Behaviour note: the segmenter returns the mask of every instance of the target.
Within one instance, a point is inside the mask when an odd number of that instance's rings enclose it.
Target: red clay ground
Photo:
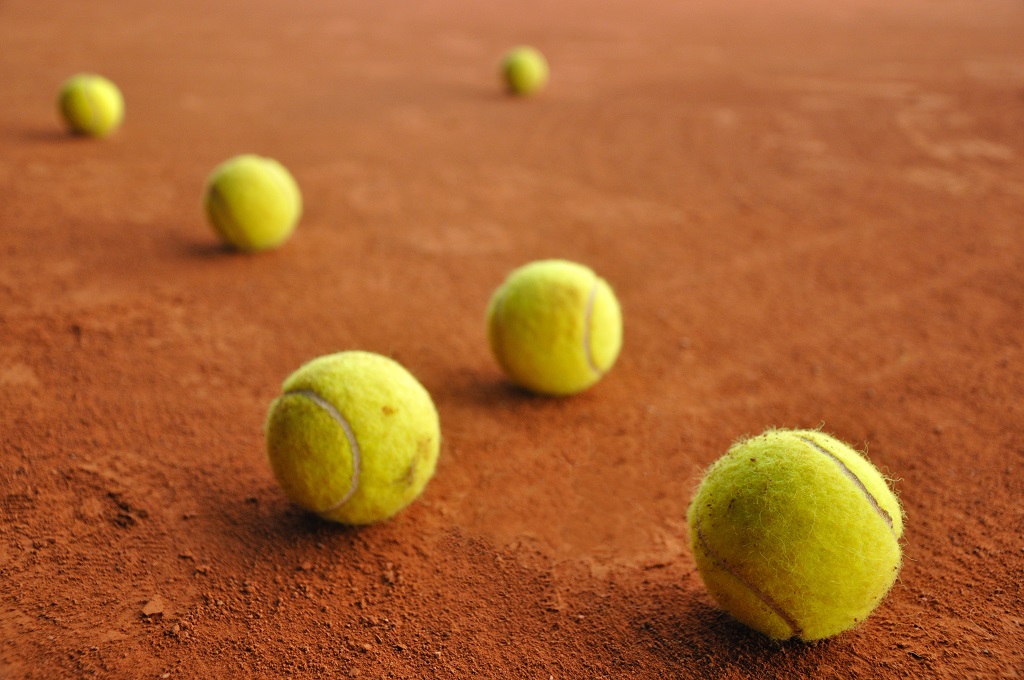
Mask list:
[[[505,3],[449,0],[174,3],[6,0],[0,4],[0,248],[0,676],[5,678],[424,677],[564,678],[1021,677],[1024,661],[1024,8],[1018,0],[711,2],[628,0]],[[895,479],[907,513],[905,566],[894,592],[862,627],[821,644],[772,643],[718,613],[695,572],[683,516],[698,475],[737,438],[772,426],[821,426],[859,447]],[[354,347],[398,358],[433,392],[446,436],[437,475],[421,500],[390,523],[358,530],[324,524],[286,502],[264,461],[262,421],[283,377],[313,356]],[[626,346],[614,371],[588,394],[560,400],[529,397],[507,386],[488,353],[481,321],[488,296],[512,267],[550,255],[586,262],[616,286],[626,315]],[[198,207],[202,181],[216,162],[248,150],[276,157],[293,170],[308,208],[294,239],[275,253],[245,257],[219,249]],[[61,80],[82,69],[105,73],[122,87],[129,107],[125,128],[107,142],[70,138],[57,123],[53,100]],[[498,90],[494,67],[505,48],[525,41],[541,47],[553,63],[552,86],[537,100],[511,101]]]

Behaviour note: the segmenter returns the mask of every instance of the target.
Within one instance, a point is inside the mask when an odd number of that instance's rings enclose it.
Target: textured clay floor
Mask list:
[[[667,1],[623,0],[501,3],[488,0],[136,2],[1,0],[0,10],[0,407],[0,678],[465,678],[1021,677],[1024,665],[1024,8],[1018,0]],[[774,426],[823,428],[862,449],[893,478],[906,509],[905,564],[895,589],[866,624],[822,644],[772,643],[716,610],[695,572],[683,515],[701,472],[737,438]],[[362,530],[329,525],[296,509],[279,492],[264,458],[262,423],[284,376],[313,356],[355,347],[396,357],[432,391],[445,434],[438,471],[422,499],[392,521]],[[482,324],[487,299],[509,270],[533,259],[557,256],[587,263],[614,285],[625,311],[625,347],[615,369],[593,390],[571,399],[533,398],[508,386],[488,352]],[[219,248],[199,209],[204,176],[221,160],[247,150],[275,157],[293,170],[307,207],[294,238],[276,252],[246,257]],[[126,125],[108,141],[70,138],[56,119],[54,97],[61,80],[78,71],[99,71],[120,84],[127,101]],[[553,82],[540,97],[520,102],[500,93],[494,67],[506,47],[534,43],[551,59]]]

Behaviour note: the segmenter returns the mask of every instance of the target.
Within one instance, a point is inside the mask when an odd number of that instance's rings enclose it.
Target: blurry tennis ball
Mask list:
[[[285,380],[281,395],[271,403],[265,427],[268,457],[275,476],[287,496],[296,504],[329,520],[352,525],[368,524],[390,518],[417,498],[433,475],[439,454],[440,430],[438,414],[426,389],[401,365],[385,356],[359,351],[348,351],[319,357],[305,364]]]
[[[516,95],[530,95],[540,91],[547,84],[549,76],[549,68],[545,57],[535,48],[527,46],[520,46],[512,49],[505,55],[501,63],[501,73],[509,92]]]
[[[691,544],[700,576],[717,603],[735,619],[773,638],[815,640],[835,635],[864,621],[893,586],[901,565],[902,509],[885,478],[866,458],[841,441],[815,430],[770,430],[759,436],[739,441],[707,471],[687,512]]]
[[[65,81],[60,89],[58,97],[58,106],[62,117],[73,132],[96,137],[106,137],[121,125],[124,115],[124,102],[121,92],[115,84],[102,76],[91,74],[78,74]]]
[[[239,250],[252,252],[272,249],[282,244],[293,232],[302,213],[302,199],[299,187],[287,169],[275,160],[251,154],[243,154],[230,159],[215,168],[206,182],[203,200],[207,216],[213,228],[223,241]]]
[[[586,266],[563,260],[543,260],[528,264],[513,271],[492,296],[486,314],[486,324],[490,346],[497,361],[511,380],[526,389],[543,394],[566,395],[580,392],[595,384],[614,364],[622,345],[622,317],[619,304],[611,287]]]

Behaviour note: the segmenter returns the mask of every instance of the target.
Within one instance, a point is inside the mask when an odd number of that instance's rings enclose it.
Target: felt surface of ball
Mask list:
[[[707,472],[687,512],[691,546],[702,579],[717,603],[737,620],[773,638],[815,640],[835,635],[862,622],[875,608],[893,586],[901,564],[902,510],[886,479],[865,457],[839,440],[815,430],[770,430],[762,435],[737,442]]]
[[[287,169],[275,160],[251,154],[243,154],[230,159],[216,167],[206,182],[203,199],[205,210],[211,226],[224,242],[239,250],[250,252],[272,249],[286,241],[294,231],[302,212],[302,199],[299,187]]]
[[[271,403],[265,427],[268,457],[275,476],[290,500],[328,520],[355,525],[369,524],[392,517],[419,496],[434,473],[440,448],[440,426],[437,412],[427,390],[402,366],[390,358],[368,352],[350,351],[323,356],[306,363],[285,380],[281,395]]]
[[[104,137],[112,133],[121,125],[124,115],[124,102],[122,94],[115,84],[102,76],[91,74],[78,74],[65,81],[60,89],[58,97],[58,107],[63,118],[73,132],[96,137]]]
[[[516,95],[530,95],[538,92],[546,86],[549,76],[549,67],[544,55],[534,48],[527,46],[519,46],[507,52],[501,63],[501,74],[509,92]]]
[[[588,267],[564,260],[540,260],[516,269],[492,295],[486,314],[487,335],[494,357],[512,381],[524,388],[541,394],[566,395],[577,393],[594,385],[615,363],[622,345],[622,318],[620,306],[611,287]]]

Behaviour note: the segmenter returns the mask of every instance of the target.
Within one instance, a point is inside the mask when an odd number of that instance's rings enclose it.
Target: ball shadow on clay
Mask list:
[[[539,406],[572,402],[584,398],[584,395],[574,395],[570,398],[539,394],[517,385],[501,375],[496,374],[492,376],[477,376],[472,380],[460,385],[450,387],[447,391],[447,397],[464,405],[484,407],[488,409],[526,405]],[[445,389],[437,389],[434,394],[441,396]]]
[[[10,135],[28,143],[38,143],[50,145],[55,145],[63,143],[86,144],[101,144],[109,140],[97,140],[84,134],[74,133],[65,129],[53,127],[35,127],[19,129]]]
[[[254,262],[263,263],[279,254],[281,249],[277,249],[258,252],[247,252],[221,242],[213,236],[204,239],[188,237],[181,233],[176,233],[173,238],[173,242],[166,252],[173,253],[175,257],[188,260],[213,261],[227,259],[241,261],[250,260]]]
[[[190,241],[179,243],[179,252],[183,255],[190,259],[217,259],[226,257],[247,255],[228,245],[212,241]]]
[[[247,499],[240,511],[242,515],[238,523],[242,541],[253,545],[270,544],[282,546],[294,545],[298,553],[309,554],[317,550],[319,544],[325,544],[330,548],[351,547],[351,542],[358,536],[372,530],[377,525],[355,526],[328,521],[290,502],[277,487],[267,487],[266,493],[256,498]]]
[[[808,643],[795,639],[788,641],[774,640],[742,624],[715,606],[705,594],[675,585],[656,584],[646,591],[636,606],[636,627],[653,641],[652,650],[689,673],[696,671],[698,677],[720,677],[738,673],[742,675],[765,672],[778,664],[788,670],[800,666],[801,677],[806,672],[815,677],[814,671],[835,652],[831,650],[836,643],[834,639]]]

